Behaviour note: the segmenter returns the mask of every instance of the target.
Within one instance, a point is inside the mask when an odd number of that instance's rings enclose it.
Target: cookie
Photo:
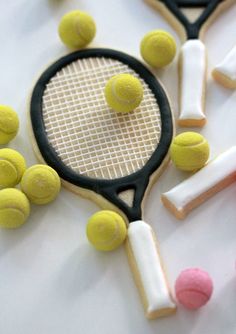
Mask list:
[[[209,162],[206,166],[201,169],[196,173],[181,183],[170,190],[162,194],[162,202],[169,211],[174,214],[177,219],[184,219],[188,213],[214,195],[235,181],[236,159],[236,146],[234,146],[228,150]]]
[[[231,5],[235,3],[234,0],[225,0],[207,1],[195,0],[197,1],[187,0],[183,1],[177,0],[170,1],[166,0],[144,0],[149,4],[159,11],[174,28],[183,42],[180,53],[179,62],[180,93],[179,98],[179,107],[180,111],[178,121],[178,125],[185,127],[202,127],[206,123],[205,108],[206,74],[207,76],[207,55],[206,48],[202,40],[205,32],[207,28],[217,17],[220,14]]]
[[[215,67],[212,73],[213,78],[222,85],[226,88],[232,89],[236,89],[236,44],[226,55],[222,61]]]
[[[141,62],[126,54],[113,50],[100,48],[82,50],[68,55],[58,60],[47,69],[38,80],[33,90],[30,106],[30,119],[33,145],[38,156],[45,162],[57,171],[62,180],[62,184],[70,190],[95,202],[104,209],[116,211],[124,218],[128,226],[129,257],[132,263],[136,263],[135,278],[142,284],[138,285],[141,296],[145,294],[144,303],[145,313],[148,318],[152,318],[170,314],[175,311],[175,305],[171,298],[169,288],[156,245],[152,228],[143,221],[143,208],[146,197],[151,187],[166,166],[169,159],[169,148],[174,134],[172,112],[168,98],[162,86],[151,72]],[[113,76],[122,73],[131,74],[140,80],[143,90],[143,98],[141,103],[134,112],[124,113],[117,113],[107,104],[104,93],[105,84]]]

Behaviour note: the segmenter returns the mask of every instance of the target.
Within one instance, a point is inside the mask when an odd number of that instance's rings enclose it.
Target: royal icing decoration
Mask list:
[[[162,195],[163,200],[164,204],[166,200],[171,204],[169,208],[174,209],[178,212],[184,217],[185,216],[184,212],[188,207],[187,211],[195,207],[202,202],[198,199],[202,197],[206,199],[210,197],[215,193],[220,190],[224,188],[232,182],[235,177],[236,173],[236,146],[233,147],[220,155],[207,164],[207,165],[192,176]],[[198,202],[196,205],[192,204],[195,200]]]
[[[222,62],[218,64],[215,68],[216,71],[223,74],[231,80],[234,81],[236,80],[236,45],[225,57]]]
[[[148,305],[147,312],[150,313],[154,312],[158,310],[170,308],[175,308],[175,305],[171,299],[160,260],[155,241],[153,235],[151,227],[143,221],[135,221],[130,224],[128,230],[129,243],[130,243],[134,257],[140,276],[147,300]]]
[[[179,120],[202,120],[206,118],[203,112],[203,106],[205,87],[206,60],[206,52],[204,44],[199,40],[189,40],[182,46],[181,59],[182,64],[181,69],[181,76],[182,82],[180,102],[180,113]]]

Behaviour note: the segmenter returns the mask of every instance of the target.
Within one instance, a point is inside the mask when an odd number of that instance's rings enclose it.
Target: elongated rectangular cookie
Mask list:
[[[162,201],[166,208],[172,212],[178,219],[183,219],[190,211],[204,202],[215,194],[229,185],[236,180],[236,146],[234,146],[220,155],[207,164],[207,165],[192,176],[170,190],[162,194]]]
[[[225,57],[214,69],[212,73],[213,78],[226,88],[235,89],[236,89],[236,44]]]

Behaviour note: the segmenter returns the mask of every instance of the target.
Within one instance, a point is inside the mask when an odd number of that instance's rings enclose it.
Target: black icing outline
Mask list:
[[[129,221],[140,220],[142,215],[141,205],[150,177],[161,165],[168,151],[173,135],[173,124],[171,110],[168,99],[164,90],[155,77],[146,67],[133,57],[117,51],[109,49],[86,49],[69,54],[60,59],[50,66],[41,76],[34,87],[30,104],[30,115],[33,132],[40,152],[46,163],[56,170],[61,178],[74,185],[91,190],[102,196],[115,205],[128,217]],[[42,99],[46,85],[53,76],[66,65],[80,58],[87,58],[90,57],[105,57],[119,60],[128,65],[142,77],[152,90],[160,107],[162,126],[162,132],[159,145],[145,166],[140,170],[130,175],[114,180],[97,180],[76,174],[73,170],[64,165],[48,141],[44,126],[42,115]],[[133,206],[130,207],[118,197],[119,193],[132,188],[135,192]]]
[[[173,2],[177,3],[178,6],[183,8],[200,7],[204,7],[208,5],[208,4],[212,2],[212,0],[173,0]],[[221,0],[222,3],[225,0]],[[159,1],[166,2],[162,0],[161,0]]]
[[[187,35],[187,39],[198,39],[201,28],[203,25],[218,6],[221,3],[226,0],[155,0],[161,2],[165,4],[165,5],[181,23],[184,27]],[[195,22],[190,22],[186,16],[181,12],[181,8],[198,8],[200,7],[206,7],[202,13],[199,17]]]

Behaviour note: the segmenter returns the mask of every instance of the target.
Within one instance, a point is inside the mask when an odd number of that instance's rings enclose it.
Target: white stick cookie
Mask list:
[[[171,297],[164,272],[163,266],[161,262],[156,240],[149,225],[142,221],[136,221],[129,225],[128,232],[128,243],[127,245],[130,264],[133,269],[135,279],[141,293],[142,299],[145,309],[146,317],[152,319],[158,316],[164,316],[175,312],[176,307]]]
[[[236,44],[225,57],[215,68],[212,73],[213,78],[226,88],[235,89],[236,89]]]
[[[202,42],[206,30],[213,21],[226,9],[235,4],[235,0],[159,0],[143,0],[159,11],[174,28],[181,38],[185,43],[181,49],[180,66],[180,96],[179,100],[180,104],[180,115],[178,121],[178,125],[185,127],[202,127],[206,122],[206,118],[204,114],[205,108],[205,90],[207,70],[206,54],[206,50]]]
[[[178,122],[179,126],[202,126],[206,123],[206,118],[204,112],[205,101],[206,69],[206,49],[203,43],[200,40],[194,39],[185,42],[181,49],[180,64],[181,91],[180,96],[180,114]]]
[[[162,201],[165,206],[169,210],[179,219],[183,219],[193,209],[198,206],[206,200],[235,181],[236,167],[236,146],[234,146],[220,155],[207,164],[207,165],[192,176],[167,192],[162,194]]]

